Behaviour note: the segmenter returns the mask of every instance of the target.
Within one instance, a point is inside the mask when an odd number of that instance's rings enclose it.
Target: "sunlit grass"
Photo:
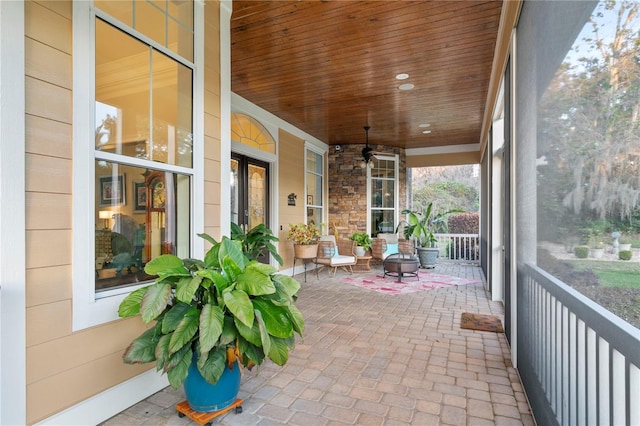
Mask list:
[[[606,286],[617,287],[640,288],[640,262],[604,261],[596,261],[584,259],[568,260],[578,271],[592,270],[599,278],[601,285]]]

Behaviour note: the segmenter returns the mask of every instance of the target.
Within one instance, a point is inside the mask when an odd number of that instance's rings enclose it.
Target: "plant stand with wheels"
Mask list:
[[[179,417],[187,417],[200,425],[205,425],[210,426],[213,419],[226,413],[234,409],[236,414],[242,413],[242,407],[243,399],[237,398],[232,404],[220,410],[209,412],[200,412],[192,410],[187,401],[184,401],[176,405],[176,409]]]

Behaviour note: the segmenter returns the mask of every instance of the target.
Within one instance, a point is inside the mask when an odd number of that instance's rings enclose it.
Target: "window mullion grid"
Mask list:
[[[153,47],[149,45],[149,155],[149,160],[153,161],[154,150],[154,146],[153,117]]]
[[[116,28],[137,39],[143,43],[158,51],[185,66],[195,71],[195,66],[194,62],[190,61],[150,38],[146,36],[142,33],[114,18],[99,9],[95,8],[95,16]]]
[[[194,173],[193,168],[176,165],[167,164],[134,157],[96,150],[95,153],[95,160],[103,160],[108,162],[131,166],[176,173],[184,175],[193,175]]]

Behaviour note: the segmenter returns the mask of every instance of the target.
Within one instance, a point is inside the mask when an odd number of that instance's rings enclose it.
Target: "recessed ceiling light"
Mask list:
[[[422,128],[426,128],[430,127],[430,124],[426,123],[422,123],[424,124],[420,124],[419,127]]]
[[[429,134],[433,131],[429,130],[425,130],[421,133],[425,134]]]
[[[414,88],[414,85],[409,83],[405,83],[407,84],[403,84],[398,87],[401,90],[410,90]]]
[[[410,77],[409,76],[407,73],[399,73],[401,74],[397,74],[396,77],[397,80],[404,80]]]

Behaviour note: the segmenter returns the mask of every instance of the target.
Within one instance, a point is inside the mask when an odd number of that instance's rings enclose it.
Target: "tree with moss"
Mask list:
[[[539,154],[548,164],[539,167],[539,202],[547,219],[551,216],[564,222],[570,214],[580,218],[602,219],[614,216],[624,219],[631,219],[640,206],[640,93],[640,3],[628,1],[607,1],[599,4],[589,21],[590,35],[585,37],[573,48],[574,54],[568,56],[541,99],[539,111]],[[614,17],[615,31],[609,36],[605,33],[612,25],[604,23]]]

